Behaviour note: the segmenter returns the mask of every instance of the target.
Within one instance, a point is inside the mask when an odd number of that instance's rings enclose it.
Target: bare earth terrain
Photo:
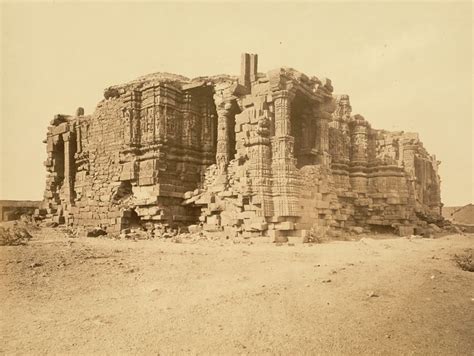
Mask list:
[[[42,229],[26,246],[0,247],[1,279],[1,329],[0,352],[10,354],[92,354],[172,354],[181,353],[204,354],[406,354],[472,355],[474,348],[474,274],[460,269],[453,260],[453,255],[473,251],[473,235],[450,235],[436,239],[378,238],[363,238],[359,241],[333,242],[313,245],[301,244],[276,246],[264,240],[247,240],[237,243],[226,240],[175,243],[163,240],[129,241],[87,238],[69,239],[55,229]]]

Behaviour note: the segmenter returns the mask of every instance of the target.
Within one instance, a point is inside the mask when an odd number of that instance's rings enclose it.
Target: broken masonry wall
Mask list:
[[[47,168],[49,172],[44,204],[48,207],[47,217],[74,226],[100,226],[114,233],[138,221],[151,229],[156,225],[182,225],[197,220],[198,211],[181,205],[184,192],[197,187],[205,170],[215,160],[215,107],[212,98],[213,88],[206,85],[189,86],[184,91],[180,83],[160,82],[146,86],[140,85],[124,88],[119,87],[106,89],[103,100],[99,103],[93,115],[86,117],[63,117],[52,126],[47,139],[48,155]],[[65,136],[72,137],[68,155],[64,153]],[[71,187],[66,189],[65,178],[66,172],[65,165],[69,167]]]
[[[240,233],[250,234],[259,232],[266,228],[264,216],[272,214],[270,169],[271,159],[270,141],[267,137],[269,132],[268,108],[265,103],[266,96],[257,96],[256,101],[236,101],[236,92],[246,89],[233,82],[226,82],[216,86],[215,100],[218,114],[218,130],[216,159],[217,164],[209,167],[206,172],[202,191],[190,192],[186,196],[188,205],[202,206],[200,219],[205,230],[210,232],[223,231],[230,236]],[[235,140],[235,146],[231,143]]]
[[[129,209],[133,208],[144,225],[151,229],[160,225],[175,226],[186,225],[197,220],[198,211],[182,206],[184,192],[192,189],[196,189],[206,168],[215,161],[215,107],[212,100],[213,88],[208,86],[189,86],[184,91],[180,83],[159,82],[136,89],[129,95],[125,94],[127,106],[124,110],[124,116],[127,121],[126,130],[130,129],[130,139],[119,154],[122,171],[120,178],[121,182],[131,181],[133,194],[127,202]],[[127,227],[127,220],[121,227]]]
[[[177,85],[172,86],[165,83],[146,88],[142,94],[141,110],[148,123],[155,121],[155,139],[143,142],[133,151],[124,151],[122,158],[124,169],[131,165],[135,168],[137,179],[134,193],[137,197],[135,204],[141,208],[137,210],[142,220],[151,225],[163,224],[178,225],[185,225],[197,220],[197,213],[181,205],[184,192],[192,189],[196,189],[206,168],[214,162],[215,153],[215,108],[212,99],[212,88],[194,88],[184,91]],[[141,132],[151,131],[152,124],[147,126],[142,122]]]
[[[76,179],[75,158],[78,148],[81,144],[81,138],[77,133],[77,127],[80,119],[87,119],[83,117],[83,108],[78,108],[76,116],[64,115],[56,115],[48,128],[46,138],[44,142],[46,143],[47,159],[44,163],[47,172],[45,189],[43,201],[36,214],[46,217],[56,223],[64,223],[75,196],[74,186]]]
[[[328,147],[327,130],[330,113],[323,110],[331,110],[326,101],[332,101],[330,83],[322,86],[324,93],[319,93],[319,97],[312,96],[311,85],[322,84],[319,80],[311,80],[303,76],[308,83],[306,88],[293,88],[291,78],[281,77],[287,74],[291,76],[297,74],[283,70],[277,70],[250,82],[250,86],[246,91],[240,88],[240,96],[236,86],[228,85],[229,90],[222,101],[234,101],[236,96],[240,112],[234,115],[236,147],[235,158],[222,168],[218,166],[209,168],[201,191],[188,193],[186,203],[202,207],[201,221],[205,231],[223,231],[229,234],[239,234],[245,237],[257,236],[263,233],[273,236],[286,234],[301,226],[295,225],[301,217],[304,208],[300,203],[300,189],[302,180],[294,153],[294,143],[303,137],[296,138],[291,135],[292,125],[292,113],[295,108],[302,109],[300,116],[304,115],[309,124],[320,128],[319,133],[312,132],[302,147],[310,149],[305,153],[311,163],[323,162],[327,165]],[[307,135],[306,131],[293,125],[293,129],[298,136]],[[312,122],[312,115],[316,116],[316,122]]]
[[[121,171],[119,162],[120,152],[124,143],[124,129],[121,112],[125,102],[119,98],[109,100],[104,100],[99,103],[95,111],[88,121],[83,123],[79,126],[82,140],[81,150],[76,157],[76,163],[77,177],[75,187],[76,198],[73,205],[69,210],[68,224],[74,226],[101,226],[112,232],[118,232],[121,228],[123,212],[119,204],[111,204],[113,195],[120,185],[119,179]]]
[[[376,161],[387,166],[397,166],[405,172],[405,181],[400,191],[402,200],[401,203],[410,205],[415,212],[420,212],[434,214],[440,214],[442,205],[440,195],[440,180],[438,172],[439,161],[427,152],[419,138],[418,134],[405,132],[390,132],[382,130],[378,130],[377,134],[376,149]]]
[[[417,134],[376,130],[367,126],[368,130],[364,130],[364,119],[359,115],[351,116],[351,109],[348,95],[336,96],[337,106],[331,124],[330,136],[333,174],[337,177],[336,181],[340,196],[346,195],[347,188],[348,162],[351,167],[351,190],[357,194],[357,198],[354,202],[356,209],[354,217],[358,225],[382,225],[389,226],[422,224],[416,213],[427,209],[432,212],[439,210],[440,199],[439,190],[439,178],[437,174],[437,163],[434,158],[429,156],[423,148]],[[343,152],[345,147],[344,136],[347,131],[346,122],[349,126],[349,134],[351,138],[351,155],[350,160],[345,159]],[[426,194],[430,197],[418,204]],[[415,162],[422,161],[427,163],[419,163],[417,171]]]

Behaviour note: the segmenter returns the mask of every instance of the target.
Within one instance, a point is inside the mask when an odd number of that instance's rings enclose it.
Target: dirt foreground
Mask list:
[[[407,354],[472,355],[474,348],[474,273],[460,270],[452,256],[474,249],[474,235],[451,235],[436,239],[374,238],[309,245],[301,244],[277,246],[265,240],[247,240],[237,243],[228,240],[175,243],[163,240],[129,241],[87,238],[71,239],[54,229],[41,229],[26,246],[0,247],[1,281],[0,352],[8,354],[202,354]]]

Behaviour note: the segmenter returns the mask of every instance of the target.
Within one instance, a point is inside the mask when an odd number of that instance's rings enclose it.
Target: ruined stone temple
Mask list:
[[[72,115],[56,115],[48,128],[46,140],[48,158],[45,163],[48,172],[43,204],[37,213],[44,218],[72,226],[100,226],[110,233],[119,233],[121,229],[139,225],[150,231],[166,226],[179,227],[189,226],[225,236],[302,236],[315,229],[342,231],[360,227],[367,229],[413,232],[413,228],[425,224],[424,217],[441,214],[440,179],[437,172],[439,162],[426,151],[416,133],[396,132],[374,129],[362,115],[353,115],[349,95],[335,95],[329,79],[308,76],[290,68],[280,68],[264,73],[257,72],[258,56],[253,54],[242,54],[240,76],[221,75],[189,79],[182,76],[164,73],[151,74],[125,84],[107,87],[93,114],[86,115],[81,107]]]

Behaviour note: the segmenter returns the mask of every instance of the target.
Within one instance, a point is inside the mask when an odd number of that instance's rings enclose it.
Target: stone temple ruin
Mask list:
[[[43,204],[36,214],[42,218],[70,226],[89,227],[100,226],[112,234],[137,225],[152,232],[165,227],[191,227],[210,233],[215,232],[228,237],[270,236],[277,239],[289,236],[305,236],[311,231],[345,231],[358,228],[398,232],[409,235],[416,228],[427,224],[428,217],[441,214],[439,162],[425,150],[417,134],[374,129],[362,115],[353,115],[348,95],[334,95],[331,80],[308,76],[290,68],[281,68],[264,73],[257,72],[258,56],[253,54],[242,54],[240,76],[221,75],[191,79],[178,75],[159,73],[146,76],[125,84],[105,88],[103,99],[92,115],[85,115],[81,107],[74,115],[56,115],[49,126],[46,141],[48,158],[45,163],[48,172]]]

